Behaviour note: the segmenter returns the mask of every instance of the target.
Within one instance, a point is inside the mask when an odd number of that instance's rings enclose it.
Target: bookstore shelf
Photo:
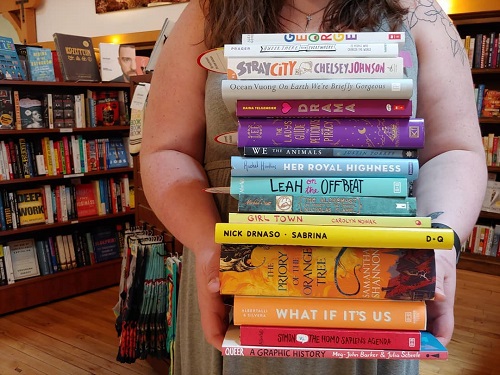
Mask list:
[[[498,36],[498,32],[500,28],[500,11],[488,11],[486,12],[479,12],[450,15],[462,38],[469,36],[473,38],[480,34],[490,35],[494,32]],[[461,254],[461,257],[457,267],[461,269],[496,275],[500,275],[500,258],[486,255],[465,252]],[[500,67],[487,67],[479,68],[473,65],[471,71],[475,85],[484,84],[488,89],[500,90]],[[488,117],[480,116],[479,121],[483,136],[493,133],[497,136],[500,136],[500,130],[496,128],[500,125],[500,117]],[[477,223],[494,227],[496,224],[500,224],[500,214],[485,211],[481,211],[479,218]],[[497,174],[497,181],[500,176],[500,166],[488,166],[488,172],[492,174]]]
[[[121,258],[108,260],[44,275],[18,280],[11,284],[0,286],[0,315],[9,313],[118,284],[120,279]],[[119,210],[112,209],[112,213],[93,215],[48,224],[44,223],[19,226],[15,229],[0,230],[0,244],[5,244],[10,241],[31,238],[45,238],[49,236],[66,235],[79,230],[91,232],[96,229],[110,225],[121,225],[126,222],[134,225],[136,212],[134,208],[124,208]],[[45,185],[67,185],[75,181],[89,182],[93,180],[114,177],[116,184],[119,177],[127,176],[132,182],[135,170],[131,167],[109,168],[108,161],[104,167],[82,173],[72,170],[66,173],[46,174],[36,173],[28,178],[13,178],[0,180],[0,190],[12,191],[35,188]],[[59,140],[67,136],[81,136],[85,139],[123,138],[129,136],[129,125],[122,125],[92,126],[88,123],[81,128],[71,127],[64,128],[16,129],[0,130],[1,141],[11,139],[17,140],[21,138],[37,141],[45,137]],[[119,91],[129,100],[131,85],[127,83],[99,82],[45,82],[0,80],[1,87],[39,95],[43,93],[66,94],[79,94],[92,91],[98,92]]]

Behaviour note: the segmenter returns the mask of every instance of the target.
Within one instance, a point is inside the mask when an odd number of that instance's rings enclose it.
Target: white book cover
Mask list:
[[[145,69],[146,73],[154,71],[155,67],[163,46],[175,24],[175,22],[166,18],[163,25],[152,51],[147,65]]]
[[[136,75],[136,60],[135,47],[131,45],[126,45],[127,47],[126,52],[122,52],[123,56],[119,57],[120,51],[120,44],[106,43],[99,43],[100,67],[101,78],[103,82],[128,82],[128,76],[132,75]],[[124,63],[120,63],[121,58],[128,59]]]
[[[307,80],[288,79],[276,80],[221,80],[222,97],[230,113],[234,114],[237,100],[252,100],[257,99],[261,100],[284,99],[357,99],[410,99],[413,92],[413,80],[406,78],[401,79],[343,79],[327,80],[323,79]]]
[[[360,58],[356,57],[348,58],[328,58],[324,57],[312,58],[272,58],[274,57],[244,58],[232,57],[227,59],[227,73],[228,79],[252,80],[257,79],[273,80],[280,79],[316,79],[363,78],[367,79],[380,78],[404,78],[404,73],[403,58],[399,57],[381,58]]]
[[[10,249],[8,245],[1,245],[0,243],[0,248],[3,248],[3,252],[5,263],[7,279],[8,284],[13,284],[15,281],[14,277],[13,268],[11,257]]]
[[[319,57],[398,57],[399,53],[399,45],[395,43],[357,43],[333,44],[329,43],[321,44],[307,43],[287,44],[283,43],[281,44],[275,43],[273,44],[228,44],[224,45],[224,56],[228,58],[233,57],[306,57],[310,58]]]
[[[13,274],[16,281],[27,278],[40,275],[40,272],[37,257],[34,239],[25,239],[7,242],[10,249],[10,255],[12,263]]]
[[[405,43],[405,32],[350,32],[348,33],[284,33],[262,34],[242,34],[242,44],[251,44],[288,43],[357,43],[361,42],[366,43]]]

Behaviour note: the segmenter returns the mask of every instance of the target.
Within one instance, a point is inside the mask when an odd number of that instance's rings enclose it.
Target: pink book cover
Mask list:
[[[351,99],[304,99],[302,100],[238,100],[236,107],[236,116],[241,117],[314,117],[320,118],[329,117],[347,117],[352,118],[375,117],[398,118],[408,118],[412,116],[412,101],[408,99]]]
[[[364,148],[391,148],[395,149],[408,148],[419,149],[424,146],[424,120],[419,118],[406,119],[402,118],[329,118],[325,119],[315,118],[238,118],[237,147],[259,146],[306,147],[341,147]]]

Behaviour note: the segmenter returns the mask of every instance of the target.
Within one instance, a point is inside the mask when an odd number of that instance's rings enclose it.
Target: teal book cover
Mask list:
[[[21,64],[19,57],[16,51],[15,45],[13,39],[9,37],[0,36],[0,79],[13,80],[26,80],[26,76]]]
[[[30,72],[31,80],[36,81],[54,82],[56,81],[51,50],[47,48],[43,48],[31,47],[26,47],[28,64],[28,68]]]

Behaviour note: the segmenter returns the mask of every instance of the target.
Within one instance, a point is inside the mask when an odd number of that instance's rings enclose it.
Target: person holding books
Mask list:
[[[153,77],[146,111],[141,154],[141,177],[148,202],[169,231],[185,246],[181,279],[174,367],[174,374],[399,374],[418,374],[418,361],[253,358],[223,357],[219,353],[228,322],[228,312],[219,293],[219,265],[220,247],[214,243],[214,227],[217,222],[226,221],[228,211],[235,212],[235,200],[228,195],[207,193],[203,190],[210,186],[230,186],[230,156],[239,154],[237,148],[215,142],[216,136],[236,129],[236,120],[228,111],[221,97],[221,83],[225,75],[203,70],[197,63],[198,56],[209,49],[240,42],[242,34],[380,31],[404,31],[406,36],[402,49],[412,62],[405,67],[405,76],[414,80],[414,117],[424,118],[426,123],[425,147],[419,151],[420,173],[414,188],[419,216],[431,216],[435,225],[452,227],[461,241],[465,241],[477,219],[485,192],[486,170],[482,142],[473,95],[471,74],[457,31],[436,1],[405,0],[377,1],[282,0],[278,1],[252,0],[241,2],[225,0],[194,0],[189,3],[164,46]],[[456,261],[460,246],[457,240],[454,251],[436,250],[437,274],[437,299],[428,303],[428,329],[445,345],[451,340],[454,322],[453,311],[456,280]]]

